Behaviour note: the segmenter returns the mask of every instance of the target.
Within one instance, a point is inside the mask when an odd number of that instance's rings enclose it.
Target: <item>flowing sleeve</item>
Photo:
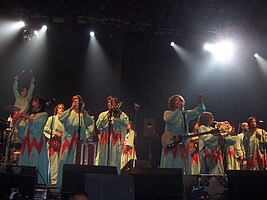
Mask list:
[[[204,144],[210,144],[212,146],[217,145],[218,140],[218,136],[217,136],[210,134],[206,134],[204,135],[200,135],[200,139],[203,140]],[[213,129],[212,127],[206,127],[202,125],[202,127],[201,125],[198,129],[198,133],[203,133],[209,131]]]
[[[18,81],[15,79],[13,83],[13,91],[15,98],[19,97],[20,95],[18,91]]]
[[[28,92],[27,97],[28,100],[31,100],[33,95],[33,92],[35,87],[34,83],[31,82]]]
[[[129,117],[123,112],[122,112],[119,118],[114,118],[114,121],[118,121],[122,126],[127,126],[129,123]]]
[[[44,127],[44,133],[45,137],[50,139],[51,133],[51,127],[53,120],[53,116],[50,116],[47,121]]]
[[[196,108],[189,110],[186,112],[188,113],[187,118],[188,118],[187,121],[190,121],[196,118],[200,115],[206,110],[206,106],[202,103],[200,104],[198,104]]]
[[[94,121],[87,112],[85,112],[84,117],[84,123],[85,127],[87,127],[95,123],[94,122]]]
[[[62,113],[58,118],[61,123],[65,124],[70,116],[71,111],[72,110],[68,109]]]
[[[99,131],[107,127],[108,125],[108,114],[107,112],[104,112],[100,113],[98,118],[96,122],[96,127]]]
[[[134,145],[134,141],[135,133],[132,129],[129,133],[128,138],[126,142],[126,145],[131,147],[132,149]]]
[[[173,112],[169,110],[166,110],[163,115],[163,118],[166,123],[174,123],[178,122],[178,118],[179,110],[177,109]]]

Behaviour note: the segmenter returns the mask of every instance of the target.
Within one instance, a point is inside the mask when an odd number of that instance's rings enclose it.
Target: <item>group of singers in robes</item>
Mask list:
[[[134,140],[136,136],[133,123],[130,121],[128,116],[121,110],[116,97],[110,95],[107,99],[107,110],[100,113],[96,121],[87,113],[83,99],[79,94],[72,97],[72,103],[70,108],[66,110],[64,104],[59,104],[55,107],[53,115],[49,117],[45,110],[46,104],[46,99],[38,95],[34,96],[29,102],[29,98],[32,94],[34,86],[34,79],[32,79],[29,93],[24,88],[20,94],[16,91],[16,105],[19,105],[18,101],[22,102],[21,109],[22,112],[16,113],[16,118],[21,118],[18,128],[18,135],[22,140],[19,160],[18,165],[35,166],[38,171],[38,184],[51,184],[61,188],[62,184],[63,170],[64,164],[75,164],[77,160],[77,146],[80,140],[86,140],[86,129],[95,125],[99,132],[98,136],[97,149],[95,160],[95,165],[110,166],[117,166],[118,174],[125,164],[132,159],[137,159],[134,146]],[[160,168],[182,168],[185,174],[197,174],[201,173],[218,174],[223,174],[225,169],[238,169],[261,170],[266,169],[266,145],[267,135],[266,131],[258,127],[257,121],[255,117],[250,117],[247,122],[242,123],[242,133],[235,135],[220,133],[214,135],[212,123],[214,119],[212,113],[206,111],[206,108],[203,102],[203,94],[199,94],[197,107],[190,110],[185,110],[185,99],[180,95],[174,95],[170,97],[168,103],[169,109],[164,112],[163,117],[165,124],[165,132],[167,132],[172,136],[179,135],[183,137],[198,133],[200,135],[181,140],[172,150],[162,148]],[[14,85],[14,92],[17,87],[17,78],[15,78]],[[190,124],[195,120],[194,125]]]
[[[182,141],[174,145],[173,148],[167,149],[166,145],[162,145],[162,150],[160,168],[179,168],[183,169],[184,174],[224,174],[228,170],[266,170],[266,165],[267,161],[266,154],[266,147],[267,135],[266,131],[260,128],[255,117],[249,117],[247,121],[241,124],[242,133],[235,133],[235,128],[231,126],[228,121],[220,122],[215,122],[211,112],[207,112],[204,104],[203,103],[203,94],[198,94],[198,105],[195,109],[189,110],[184,109],[185,99],[180,95],[174,95],[170,97],[168,103],[169,109],[164,112],[163,117],[165,124],[165,132],[162,137],[163,144],[165,140],[165,133],[171,134],[174,138],[181,135]]]
[[[79,94],[72,97],[72,103],[70,108],[66,110],[64,104],[60,103],[54,109],[54,113],[50,118],[45,110],[47,102],[44,97],[37,95],[29,100],[32,95],[34,87],[34,78],[32,78],[29,93],[27,89],[23,88],[19,94],[18,89],[18,77],[15,77],[14,88],[16,100],[15,105],[17,106],[21,104],[21,112],[14,113],[13,118],[16,117],[21,119],[18,125],[18,135],[22,142],[18,165],[35,166],[38,172],[38,184],[49,184],[54,185],[61,189],[62,185],[63,171],[64,164],[73,164],[77,163],[79,141],[86,141],[86,131],[95,125],[93,117],[88,114],[85,109],[85,105],[83,99]],[[100,131],[98,138],[97,149],[95,161],[95,165],[109,166],[113,166],[117,167],[118,171],[131,159],[136,159],[134,145],[135,131],[132,123],[130,124],[129,118],[118,106],[118,99],[112,95],[107,98],[107,111],[101,112],[98,117],[96,124],[96,128]]]

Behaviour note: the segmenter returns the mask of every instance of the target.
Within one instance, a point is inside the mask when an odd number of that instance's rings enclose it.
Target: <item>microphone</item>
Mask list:
[[[264,123],[264,121],[263,120],[259,120],[259,123]]]
[[[15,79],[17,77],[18,78],[26,71],[22,70],[20,74],[14,77]]]
[[[54,98],[51,100],[46,102],[47,107],[48,106],[52,104],[53,104],[54,101],[56,101],[56,98]]]

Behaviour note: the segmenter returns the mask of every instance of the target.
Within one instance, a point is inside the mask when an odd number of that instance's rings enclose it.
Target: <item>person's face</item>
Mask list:
[[[196,130],[200,127],[199,126],[198,122],[197,122],[194,127],[195,131]]]
[[[241,127],[243,131],[247,132],[249,130],[249,126],[248,123],[243,123]]]
[[[116,108],[116,105],[117,107],[116,101],[109,99],[107,103],[108,109]]]
[[[257,126],[257,124],[256,119],[252,119],[249,124],[249,127],[252,128],[256,128]]]
[[[77,98],[78,99],[74,99],[72,103],[74,106],[75,104],[75,110],[78,111],[79,109],[78,102],[79,104],[79,99]]]
[[[58,115],[62,114],[65,110],[65,109],[64,105],[59,105],[57,109],[57,113]]]
[[[35,109],[39,108],[40,106],[39,100],[35,99],[33,99],[32,104],[32,108]]]
[[[23,89],[20,94],[21,94],[22,97],[26,97],[28,93],[29,92],[25,89]]]
[[[176,97],[175,100],[175,107],[178,108],[182,108],[183,106],[183,101],[178,97]]]

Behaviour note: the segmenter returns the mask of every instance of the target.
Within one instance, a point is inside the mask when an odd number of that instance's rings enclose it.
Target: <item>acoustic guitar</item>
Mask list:
[[[215,135],[221,132],[220,131],[219,129],[214,129],[206,132],[204,132],[195,134],[187,135],[182,136],[181,134],[176,134],[174,135],[169,132],[164,132],[161,138],[162,146],[165,150],[171,150],[175,149],[178,144],[189,138],[190,138],[194,137],[209,134],[213,134]]]

